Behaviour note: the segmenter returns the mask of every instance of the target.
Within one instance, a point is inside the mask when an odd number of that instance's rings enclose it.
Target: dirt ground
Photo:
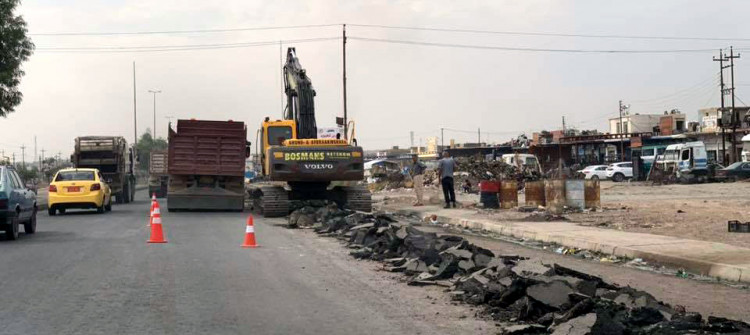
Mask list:
[[[750,233],[728,233],[727,228],[727,220],[750,221],[750,183],[745,182],[652,186],[646,183],[633,182],[616,183],[604,180],[601,184],[601,210],[564,214],[570,221],[589,226],[679,237],[700,240],[719,242],[750,248]],[[412,190],[408,189],[377,192],[375,198],[387,203],[412,201],[414,197]],[[522,220],[530,215],[516,210],[477,210],[490,217],[499,220]],[[430,203],[438,204],[442,202],[442,190],[436,187],[427,187],[426,196]],[[475,194],[457,194],[457,200],[465,207],[475,207],[479,197]],[[523,192],[519,196],[519,203],[524,204]]]

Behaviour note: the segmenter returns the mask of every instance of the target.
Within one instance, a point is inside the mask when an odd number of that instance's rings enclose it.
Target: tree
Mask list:
[[[15,8],[20,2],[20,0],[0,0],[0,116],[4,117],[8,114],[14,111],[16,106],[20,104],[22,99],[22,94],[18,89],[21,77],[25,74],[21,67],[22,62],[26,61],[33,52],[34,45],[27,35],[26,21],[20,16],[15,16],[13,12]]]
[[[151,133],[151,130],[147,128],[146,130],[139,140],[138,139],[137,150],[141,169],[146,170],[148,169],[150,161],[150,152],[153,150],[167,150],[167,142],[162,138],[158,138],[154,140]]]

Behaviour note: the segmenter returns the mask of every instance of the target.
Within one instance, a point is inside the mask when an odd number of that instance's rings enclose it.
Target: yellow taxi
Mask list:
[[[95,208],[99,214],[105,211],[111,211],[111,190],[109,186],[98,169],[88,168],[71,168],[67,169],[62,169],[56,173],[49,186],[48,201],[48,213],[51,217],[57,213],[65,213],[66,209],[74,208],[85,209]]]

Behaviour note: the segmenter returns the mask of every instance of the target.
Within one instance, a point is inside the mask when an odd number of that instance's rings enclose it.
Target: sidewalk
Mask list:
[[[659,235],[625,232],[614,230],[580,226],[569,222],[523,222],[495,221],[484,218],[474,210],[458,209],[446,209],[436,206],[415,207],[386,205],[382,209],[402,214],[414,214],[422,217],[428,215],[437,215],[440,222],[471,229],[484,230],[502,235],[546,242],[553,242],[564,246],[590,250],[627,258],[638,258],[677,268],[683,268],[687,271],[732,281],[737,281],[750,283],[750,249],[733,246],[721,243],[692,240]]]

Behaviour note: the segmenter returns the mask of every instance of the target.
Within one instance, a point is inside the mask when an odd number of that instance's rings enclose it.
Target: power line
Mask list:
[[[708,83],[714,84],[718,84],[719,79],[717,71],[710,76],[702,80],[697,84],[691,86],[687,88],[678,90],[670,94],[655,98],[638,100],[631,100],[632,103],[643,103],[654,102],[667,99],[685,92],[695,90],[704,87]]]
[[[147,31],[127,32],[63,32],[41,33],[31,33],[28,35],[37,36],[101,36],[124,35],[146,35],[169,34],[183,34],[206,33],[238,32],[245,31],[274,30],[291,29],[314,28],[340,26],[342,24],[313,24],[309,25],[272,26],[260,27],[235,28],[215,29],[182,30]]]
[[[37,52],[52,53],[129,53],[152,52],[175,51],[209,50],[220,49],[246,48],[250,47],[274,45],[278,45],[280,41],[275,41],[249,42],[236,43],[216,44],[175,45],[119,47],[115,46],[107,47],[41,47],[36,49]],[[336,37],[325,37],[304,39],[286,40],[281,41],[283,43],[302,43],[335,40],[342,39],[337,35]]]
[[[374,25],[376,24],[347,24],[354,27],[376,28],[385,29],[408,30],[462,33],[490,34],[505,35],[532,36],[563,37],[588,38],[617,39],[637,39],[660,40],[692,40],[715,41],[750,41],[750,38],[733,38],[711,37],[690,37],[668,36],[623,35],[611,34],[578,34],[556,33],[534,32],[506,31],[497,31],[470,29],[436,28],[408,26]]]
[[[532,48],[512,47],[500,46],[472,45],[429,42],[402,40],[354,37],[348,37],[348,39],[372,42],[378,42],[408,45],[417,45],[439,47],[460,48],[490,50],[515,51],[532,52],[551,52],[574,53],[611,53],[634,54],[679,53],[714,52],[717,49],[676,49],[654,50],[608,50],[586,49],[563,49],[541,48]]]

